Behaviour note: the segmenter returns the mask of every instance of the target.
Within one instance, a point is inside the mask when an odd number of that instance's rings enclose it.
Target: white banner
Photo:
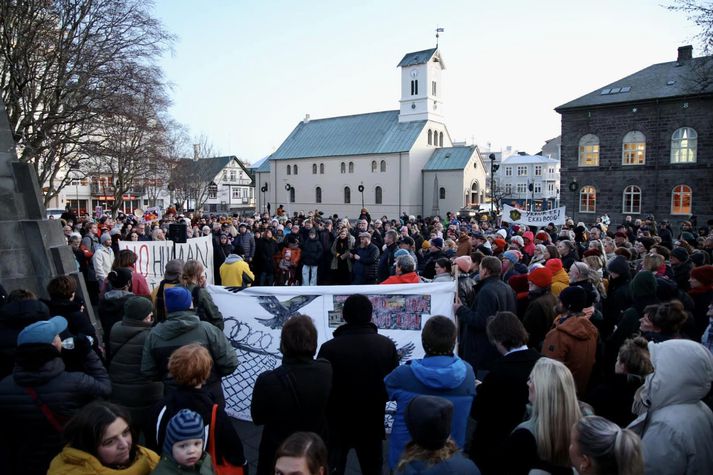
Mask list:
[[[296,313],[309,315],[313,320],[318,332],[318,346],[332,338],[332,333],[342,323],[341,310],[344,301],[349,295],[360,293],[369,296],[374,308],[372,319],[379,329],[379,333],[393,340],[399,352],[402,362],[424,356],[421,340],[421,330],[426,320],[433,315],[442,315],[454,319],[452,308],[456,290],[455,283],[428,283],[422,284],[351,286],[261,287],[254,287],[235,293],[218,286],[207,287],[214,301],[219,308],[225,320],[225,333],[238,354],[239,364],[236,372],[223,380],[227,412],[243,420],[250,420],[250,409],[253,387],[258,376],[265,371],[275,369],[281,364],[282,356],[279,350],[281,329],[285,321]]]
[[[529,211],[516,208],[503,204],[503,208],[501,220],[507,222],[521,224],[531,226],[545,226],[549,223],[553,223],[556,225],[561,225],[565,224],[565,206],[544,211]]]
[[[169,240],[163,241],[119,241],[120,250],[129,249],[137,255],[137,261],[134,268],[145,277],[149,286],[152,290],[158,286],[163,277],[166,264],[171,259],[181,259],[185,261],[191,259],[201,262],[205,268],[208,284],[213,284],[213,244],[211,235],[188,239],[186,243],[175,243]]]

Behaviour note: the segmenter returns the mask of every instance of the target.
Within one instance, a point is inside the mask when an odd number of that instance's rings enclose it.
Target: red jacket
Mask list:
[[[388,284],[406,284],[421,283],[420,277],[414,272],[410,272],[408,273],[399,275],[395,275],[391,276],[382,282],[381,281],[381,285]]]

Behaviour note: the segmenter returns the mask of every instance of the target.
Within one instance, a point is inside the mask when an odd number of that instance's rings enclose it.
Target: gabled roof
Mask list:
[[[406,54],[397,66],[398,67],[410,66],[427,63],[434,55],[438,50],[438,48],[429,49]]]
[[[188,168],[184,172],[196,177],[196,181],[204,183],[214,180],[220,172],[234,160],[238,163],[245,173],[253,180],[251,174],[240,160],[235,156],[223,156],[219,157],[214,157],[200,158],[197,160],[187,158],[178,160],[178,166],[182,166]]]
[[[275,152],[271,155],[270,160],[376,154],[403,152],[409,151],[424,127],[427,121],[399,122],[399,111],[397,110],[312,120],[300,122]]]
[[[713,56],[708,56],[686,60],[655,64],[589,93],[574,100],[559,106],[555,110],[559,112],[565,110],[583,107],[600,106],[619,103],[649,100],[681,96],[705,94],[713,94]]]
[[[256,174],[257,173],[270,172],[270,158],[269,156],[264,158],[254,170]]]
[[[477,150],[474,146],[460,147],[453,147],[439,148],[435,150],[425,165],[422,171],[435,171],[458,170],[463,170],[466,166],[470,159]]]

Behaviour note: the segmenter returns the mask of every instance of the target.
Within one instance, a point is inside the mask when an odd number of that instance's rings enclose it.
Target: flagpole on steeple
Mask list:
[[[439,44],[439,33],[440,33],[444,32],[444,28],[438,27],[436,29],[436,48],[438,48]]]

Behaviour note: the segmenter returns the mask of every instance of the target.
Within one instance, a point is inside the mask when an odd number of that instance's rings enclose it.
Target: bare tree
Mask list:
[[[691,0],[675,0],[674,3],[666,6],[667,9],[672,11],[681,12],[687,15],[687,19],[694,22],[701,30],[695,37],[700,41],[703,47],[703,51],[707,54],[713,52],[713,2],[709,1]]]
[[[19,159],[31,163],[37,172],[40,184],[44,187],[46,204],[71,182],[66,170],[80,167],[80,163],[114,111],[117,97],[139,94],[146,86],[159,87],[163,80],[160,69],[156,65],[156,60],[174,40],[149,13],[153,2],[141,0],[3,0],[0,4],[0,93],[5,103]]]
[[[206,168],[200,166],[199,160],[220,155],[206,134],[202,134],[195,139],[193,146],[193,158],[184,158],[175,161],[171,173],[171,189],[175,194],[175,201],[181,208],[184,204],[188,206],[193,205],[193,209],[197,212],[201,210],[208,198],[211,185],[215,177],[206,173]]]

